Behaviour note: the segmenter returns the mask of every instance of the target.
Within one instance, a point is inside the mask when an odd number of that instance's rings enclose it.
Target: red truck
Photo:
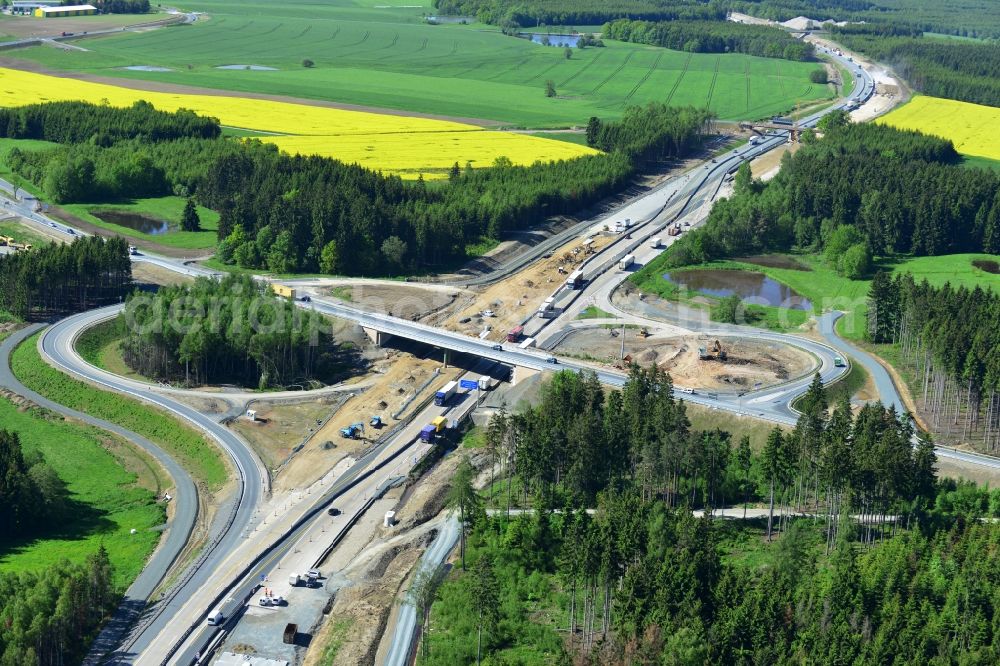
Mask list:
[[[521,337],[523,333],[523,326],[520,325],[510,330],[507,334],[507,342],[517,342]]]

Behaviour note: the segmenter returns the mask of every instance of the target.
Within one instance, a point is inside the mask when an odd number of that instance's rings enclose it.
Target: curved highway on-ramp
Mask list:
[[[46,409],[124,437],[144,449],[161,464],[173,480],[175,490],[173,499],[174,513],[166,534],[143,569],[126,592],[117,612],[105,626],[91,647],[91,654],[101,655],[110,652],[121,643],[145,606],[150,596],[164,578],[186,546],[196,521],[199,502],[195,485],[189,473],[157,445],[140,435],[115,424],[63,406],[25,387],[12,373],[9,361],[13,349],[44,326],[36,324],[17,331],[0,343],[0,385]]]
[[[269,487],[269,479],[263,465],[247,444],[231,431],[195,409],[169,397],[150,390],[138,390],[128,382],[82,361],[74,348],[75,341],[88,319],[106,317],[106,309],[98,309],[63,319],[45,331],[39,341],[41,352],[49,362],[67,374],[98,385],[108,390],[142,400],[169,411],[212,437],[231,458],[237,471],[239,487],[235,504],[228,513],[219,511],[227,522],[226,528],[199,556],[199,560],[189,567],[186,576],[171,590],[172,594],[158,604],[140,629],[115,655],[114,663],[129,659],[142,651],[163,629],[192,591],[205,585],[222,559],[234,550],[254,516],[254,512]]]

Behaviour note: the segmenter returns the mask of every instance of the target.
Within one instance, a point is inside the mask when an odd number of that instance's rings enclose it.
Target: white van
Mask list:
[[[211,626],[219,626],[225,621],[225,617],[221,609],[217,608],[211,612],[208,616],[207,620],[207,624]]]

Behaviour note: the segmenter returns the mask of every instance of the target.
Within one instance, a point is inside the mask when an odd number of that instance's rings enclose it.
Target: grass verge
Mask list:
[[[843,378],[826,386],[824,391],[828,405],[833,406],[846,396],[848,401],[863,388],[868,380],[869,375],[862,365],[856,362],[851,364],[849,371]],[[793,402],[793,407],[798,408],[804,394]]]
[[[159,445],[189,471],[194,479],[213,491],[218,489],[227,481],[228,473],[219,449],[192,428],[181,423],[163,411],[126,397],[98,389],[68,376],[49,366],[38,354],[37,334],[27,339],[15,349],[11,356],[11,366],[15,375],[25,386],[62,405],[120,425],[145,437]]]
[[[16,243],[30,244],[34,247],[38,247],[46,245],[52,242],[52,239],[41,235],[33,231],[24,225],[17,222],[9,221],[0,222],[0,236],[5,236],[13,238]]]
[[[592,305],[584,309],[575,319],[597,319],[616,318],[612,314],[607,312],[596,306]]]
[[[685,402],[687,416],[690,422],[692,430],[701,431],[712,431],[719,429],[732,433],[734,446],[738,443],[740,438],[745,435],[750,438],[751,447],[758,452],[762,450],[769,434],[776,424],[772,422],[748,416],[739,415],[723,410],[715,409],[697,404]],[[783,431],[789,430],[782,426]]]
[[[0,397],[0,423],[20,436],[25,454],[39,453],[66,485],[72,504],[72,517],[44,538],[5,539],[0,547],[0,571],[13,572],[44,569],[65,558],[80,563],[103,544],[114,567],[114,578],[117,588],[124,589],[136,577],[158,542],[160,533],[153,529],[165,521],[164,507],[155,502],[155,496],[166,483],[154,462],[142,451],[109,434],[88,426],[71,422],[38,408],[23,409]]]
[[[129,378],[143,380],[147,379],[128,366],[123,358],[120,345],[124,334],[122,319],[116,318],[86,329],[76,342],[76,349],[84,359],[95,366],[112,373]]]

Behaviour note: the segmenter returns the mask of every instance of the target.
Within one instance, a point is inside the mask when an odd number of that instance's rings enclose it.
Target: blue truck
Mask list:
[[[440,390],[435,395],[435,405],[440,406],[445,405],[450,398],[454,395],[458,387],[458,383],[455,381],[450,381]]]

